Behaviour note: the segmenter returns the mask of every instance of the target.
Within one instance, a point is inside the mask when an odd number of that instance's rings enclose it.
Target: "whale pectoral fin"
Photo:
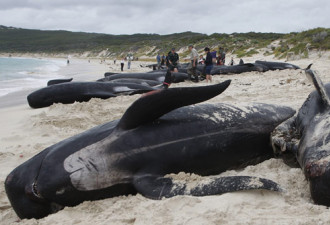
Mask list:
[[[134,179],[134,185],[137,191],[146,197],[153,199],[169,198],[178,195],[185,195],[200,196],[217,195],[232,192],[244,190],[249,190],[262,189],[274,191],[283,191],[278,184],[270,180],[256,177],[246,176],[233,176],[213,178],[208,178],[200,183],[186,184],[179,182],[175,182],[172,178],[168,178],[150,175],[144,175]]]
[[[154,199],[158,200],[164,197],[167,198],[172,197],[178,195],[184,195],[185,185],[179,185],[175,183],[174,183],[172,178],[168,178],[152,175],[141,175],[143,176],[139,176],[134,179],[134,185],[138,193],[139,193],[148,198]]]
[[[327,107],[330,107],[330,97],[326,90],[322,81],[318,75],[312,70],[310,69],[311,65],[309,65],[305,71],[307,78],[312,82],[320,96],[324,105]]]
[[[177,108],[205,101],[218,95],[224,91],[230,84],[230,79],[222,83],[214,85],[197,87],[170,88],[162,91],[156,91],[150,92],[133,103],[126,111],[119,122],[117,127],[120,129],[132,129],[137,127],[148,122],[154,121],[154,120],[171,111]]]
[[[199,196],[218,195],[231,192],[246,190],[252,190],[261,189],[273,191],[283,191],[278,184],[270,180],[262,178],[247,176],[229,176],[227,177],[219,177],[210,179],[207,183],[203,182],[202,184],[198,184],[189,191],[191,195],[195,196]]]

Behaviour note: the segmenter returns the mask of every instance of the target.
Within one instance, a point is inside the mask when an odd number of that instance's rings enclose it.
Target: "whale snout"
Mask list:
[[[326,172],[321,175],[323,176],[318,176],[310,178],[310,188],[311,196],[314,202],[315,203],[321,205],[330,206],[330,173],[328,169]]]
[[[18,216],[22,219],[37,218],[41,218],[46,216],[56,211],[58,207],[51,202],[48,198],[44,198],[41,193],[43,189],[40,184],[37,183],[37,177],[40,176],[40,170],[42,163],[50,150],[47,150],[41,153],[40,153],[32,158],[13,170],[7,177],[5,181],[5,190],[8,198],[14,210]]]
[[[6,193],[11,204],[14,210],[18,216],[22,219],[37,218],[41,218],[53,212],[53,210],[50,203],[40,197],[40,196],[36,195],[35,190],[33,190],[33,182],[28,182],[23,175],[22,177],[15,171],[14,171],[6,177],[5,186]]]

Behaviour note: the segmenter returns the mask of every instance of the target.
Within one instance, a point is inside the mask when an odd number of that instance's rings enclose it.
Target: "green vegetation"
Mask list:
[[[11,53],[41,53],[56,54],[60,53],[69,54],[84,54],[90,56],[95,56],[103,51],[106,57],[118,57],[125,56],[130,52],[138,57],[144,55],[150,57],[154,57],[157,53],[166,54],[172,47],[176,47],[180,52],[181,57],[185,57],[189,54],[187,46],[191,43],[194,44],[197,50],[201,51],[207,46],[214,50],[218,50],[219,46],[223,48],[228,52],[235,54],[239,57],[244,57],[251,56],[258,53],[262,49],[266,48],[265,55],[275,54],[279,58],[285,57],[288,52],[294,52],[294,54],[308,56],[308,51],[313,49],[322,50],[330,50],[330,29],[322,28],[318,28],[298,33],[283,34],[275,33],[254,33],[256,32],[226,34],[216,33],[209,35],[191,32],[177,33],[168,35],[148,34],[120,35],[113,35],[92,33],[61,31],[45,31],[24,29],[0,26],[0,52]],[[279,44],[272,46],[275,40]]]
[[[308,52],[311,50],[325,51],[330,49],[330,29],[322,28],[318,28],[296,33],[291,33],[283,36],[279,46],[273,50],[276,57],[282,58],[286,57],[288,52],[292,52],[296,55],[300,55],[304,57],[308,57]]]

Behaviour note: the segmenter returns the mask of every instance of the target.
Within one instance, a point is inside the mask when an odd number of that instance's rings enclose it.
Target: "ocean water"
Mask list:
[[[58,79],[63,78],[58,72],[60,68],[66,65],[66,62],[63,60],[48,60],[44,59],[24,58],[17,58],[9,57],[11,58],[0,57],[0,97],[4,96],[11,93],[29,89],[45,87],[47,84],[48,80],[54,79]]]

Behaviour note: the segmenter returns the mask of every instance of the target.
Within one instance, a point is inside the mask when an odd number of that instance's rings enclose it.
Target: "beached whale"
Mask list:
[[[70,78],[66,79],[56,79],[50,80],[47,82],[47,86],[49,86],[62,83],[70,82],[74,79],[73,78]]]
[[[156,63],[154,64],[144,65],[140,64],[140,67],[148,67],[153,69],[153,71],[158,70],[158,64]],[[160,69],[164,69],[167,67],[164,65],[160,65],[159,67]]]
[[[211,71],[211,75],[222,74],[237,74],[245,72],[249,72],[253,71],[264,72],[268,70],[268,67],[261,64],[253,63],[243,63],[245,64],[241,64],[230,66],[224,66],[226,65],[218,66],[214,66],[212,70]]]
[[[316,74],[310,69],[306,69],[306,75],[312,80],[316,90],[311,93],[300,109],[297,115],[282,124],[276,128],[272,135],[272,143],[275,153],[282,155],[287,152],[291,152],[295,157],[309,182],[311,196],[314,202],[321,205],[330,206],[330,99],[330,83],[323,85],[322,82]]]
[[[153,80],[161,82],[163,82],[165,78],[166,72],[167,71],[159,71],[161,72],[149,73],[124,73],[116,74],[99,79],[98,82],[104,82],[111,81],[117,79],[121,79],[132,78],[136,79]],[[172,76],[172,82],[175,83],[182,82],[187,79],[188,79],[188,74],[184,73],[178,73],[180,72],[176,73],[173,73]]]
[[[271,157],[272,151],[270,144],[270,132],[280,123],[293,115],[295,111],[291,108],[265,104],[253,104],[242,106],[223,104],[203,104],[191,105],[209,99],[223,92],[229,86],[230,80],[219,84],[200,87],[172,88],[148,93],[136,101],[129,107],[120,120],[109,122],[67,139],[47,148],[12,171],[6,178],[5,187],[7,195],[14,210],[20,218],[40,218],[57,211],[65,206],[74,206],[84,201],[102,199],[120,195],[139,193],[149,198],[156,199],[178,195],[184,195],[205,196],[241,190],[262,189],[278,191],[280,186],[268,179],[246,176],[218,177],[208,177],[207,181],[195,186],[176,181],[172,178],[164,175],[171,173],[177,173],[181,171],[203,175],[217,174],[228,169],[232,169],[259,162],[263,159]]]
[[[269,68],[269,70],[276,70],[293,69],[299,69],[301,68],[297,66],[289,63],[281,62],[276,62],[260,61],[259,60],[255,61],[256,64],[260,64],[265,66]]]
[[[152,87],[143,85],[128,83],[113,83],[91,82],[73,82],[69,83],[62,83],[54,85],[48,86],[33,92],[27,96],[27,100],[30,107],[35,108],[47,107],[55,103],[59,103],[68,104],[73,103],[76,101],[81,102],[88,101],[92,98],[99,98],[106,99],[111,97],[115,97],[119,95],[125,94],[129,95],[148,92],[154,90]]]

